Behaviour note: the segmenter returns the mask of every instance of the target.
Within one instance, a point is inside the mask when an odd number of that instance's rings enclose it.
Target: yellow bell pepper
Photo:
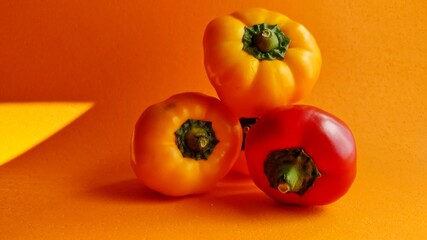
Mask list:
[[[218,17],[210,22],[206,27],[203,40],[205,68],[209,79],[221,100],[233,110],[236,115],[248,118],[259,117],[267,111],[276,107],[297,102],[310,92],[318,78],[322,62],[320,50],[314,38],[304,26],[279,13],[259,8],[235,12],[227,16]]]

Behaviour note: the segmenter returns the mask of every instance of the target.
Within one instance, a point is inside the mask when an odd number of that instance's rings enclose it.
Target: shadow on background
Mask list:
[[[203,194],[178,197],[171,197],[163,195],[145,187],[136,179],[121,180],[89,189],[80,195],[85,198],[92,199],[106,204],[121,205],[121,204],[141,206],[145,204],[157,205],[161,205],[163,209],[171,208],[175,210],[180,209],[187,212],[189,208],[202,218],[216,219],[227,222],[230,218],[233,219],[230,215],[235,215],[240,218],[256,219],[259,217],[267,218],[273,222],[271,223],[287,221],[285,222],[296,221],[300,218],[307,218],[322,214],[324,207],[287,205],[281,204],[269,198],[255,186],[249,177],[231,173],[218,183],[216,187]],[[189,213],[182,213],[183,217]]]

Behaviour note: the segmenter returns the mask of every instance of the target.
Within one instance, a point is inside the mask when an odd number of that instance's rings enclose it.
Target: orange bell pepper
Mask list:
[[[139,180],[147,187],[168,196],[181,196],[206,192],[215,186],[218,180],[225,176],[232,167],[240,152],[243,134],[239,121],[229,109],[216,98],[199,93],[181,93],[173,96],[164,101],[148,107],[141,115],[136,124],[132,139],[131,150],[132,154],[131,165]]]
[[[310,92],[318,78],[322,62],[320,50],[314,38],[304,26],[279,13],[257,8],[235,12],[230,15],[219,17],[211,21],[206,27],[203,40],[204,52],[204,61],[206,72],[220,99],[227,105],[240,117],[252,118],[260,116],[267,111],[279,106],[294,103],[300,100]]]

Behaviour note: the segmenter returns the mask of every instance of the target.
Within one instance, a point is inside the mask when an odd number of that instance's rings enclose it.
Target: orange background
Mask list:
[[[281,0],[269,1],[165,1],[75,1],[0,1],[0,119],[0,142],[11,143],[13,136],[22,136],[7,148],[0,148],[3,154],[26,141],[33,141],[0,166],[0,239],[164,239],[168,238],[203,239],[264,239],[269,237],[300,239],[422,239],[427,237],[427,179],[427,107],[427,43],[427,2],[414,0],[352,1],[285,1]],[[129,143],[134,124],[142,111],[149,105],[179,92],[196,91],[214,95],[214,89],[209,84],[203,67],[202,40],[204,28],[211,19],[245,7],[259,6],[281,12],[306,26],[316,38],[323,55],[323,64],[319,80],[312,93],[304,102],[323,108],[344,120],[352,128],[358,145],[358,175],[350,191],[341,200],[328,206],[303,208],[278,205],[263,194],[246,178],[231,174],[214,189],[205,195],[180,198],[165,198],[138,184],[129,164]],[[35,140],[35,135],[45,130],[50,132]]]

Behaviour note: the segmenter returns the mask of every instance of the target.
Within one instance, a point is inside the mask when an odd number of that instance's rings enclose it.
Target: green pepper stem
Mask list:
[[[256,47],[261,51],[265,53],[277,48],[279,45],[279,41],[276,35],[269,29],[265,29],[254,35],[253,40]]]
[[[201,120],[189,119],[180,126],[180,127],[175,133],[176,140],[176,144],[178,148],[181,152],[183,156],[197,160],[207,160],[208,158],[219,141],[216,137],[211,122]]]
[[[284,59],[287,50],[289,46],[291,40],[285,35],[277,25],[270,25],[263,23],[257,24],[250,27],[245,27],[245,31],[242,38],[243,46],[243,50],[260,60],[267,60]]]
[[[281,193],[295,193],[302,195],[310,188],[321,175],[311,157],[301,148],[290,148],[281,150],[273,151],[268,155],[266,160],[264,163],[264,172],[269,181],[271,187],[278,189]]]
[[[185,142],[188,148],[194,151],[203,151],[208,145],[210,141],[207,132],[204,128],[196,127],[192,127],[194,128],[189,129],[185,135]]]

